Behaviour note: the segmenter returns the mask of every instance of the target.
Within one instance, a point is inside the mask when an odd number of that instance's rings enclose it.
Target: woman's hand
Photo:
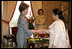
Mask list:
[[[42,30],[44,29],[39,29],[41,30],[31,30],[32,32],[37,33],[46,33]]]
[[[38,34],[39,30],[30,30],[35,33],[37,32]]]
[[[35,30],[31,30],[33,32],[37,32]]]
[[[38,29],[39,33],[45,33],[45,30],[44,29],[40,29],[39,31]]]

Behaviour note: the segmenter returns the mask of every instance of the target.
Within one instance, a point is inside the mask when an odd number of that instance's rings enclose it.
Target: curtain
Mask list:
[[[4,35],[9,34],[9,22],[10,22],[12,18],[16,7],[17,1],[3,1],[3,13],[1,21],[2,21],[2,38],[3,36]]]
[[[41,9],[42,9],[42,1],[31,1],[31,6],[33,11],[33,15],[36,16],[38,16],[38,10]]]

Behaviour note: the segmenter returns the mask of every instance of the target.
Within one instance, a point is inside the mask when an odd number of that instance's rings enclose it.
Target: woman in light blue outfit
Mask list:
[[[34,30],[30,31],[32,30],[28,30],[28,22],[25,15],[28,13],[28,8],[29,6],[27,4],[23,3],[21,3],[19,7],[19,10],[21,13],[18,20],[18,30],[16,38],[17,40],[17,48],[26,48],[27,40],[32,34],[33,34]],[[36,32],[38,32],[37,30]]]
[[[33,32],[29,31],[28,28],[28,23],[26,19],[21,17],[25,16],[22,14],[20,14],[18,21],[18,26],[17,39],[17,44],[19,48],[23,48],[24,47],[25,49],[28,37],[30,37],[31,36]]]

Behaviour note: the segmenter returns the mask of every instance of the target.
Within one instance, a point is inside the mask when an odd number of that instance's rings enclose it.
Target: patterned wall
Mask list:
[[[69,2],[69,20],[67,24],[68,31],[69,30],[71,30],[71,2]]]

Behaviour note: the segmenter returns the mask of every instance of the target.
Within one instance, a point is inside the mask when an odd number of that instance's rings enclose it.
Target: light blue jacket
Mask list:
[[[20,15],[18,21],[18,30],[16,38],[17,38],[17,42],[18,48],[25,48],[27,43],[27,39],[34,33],[32,32],[28,29],[28,22],[26,18],[25,17],[21,17],[25,15],[21,14]]]

